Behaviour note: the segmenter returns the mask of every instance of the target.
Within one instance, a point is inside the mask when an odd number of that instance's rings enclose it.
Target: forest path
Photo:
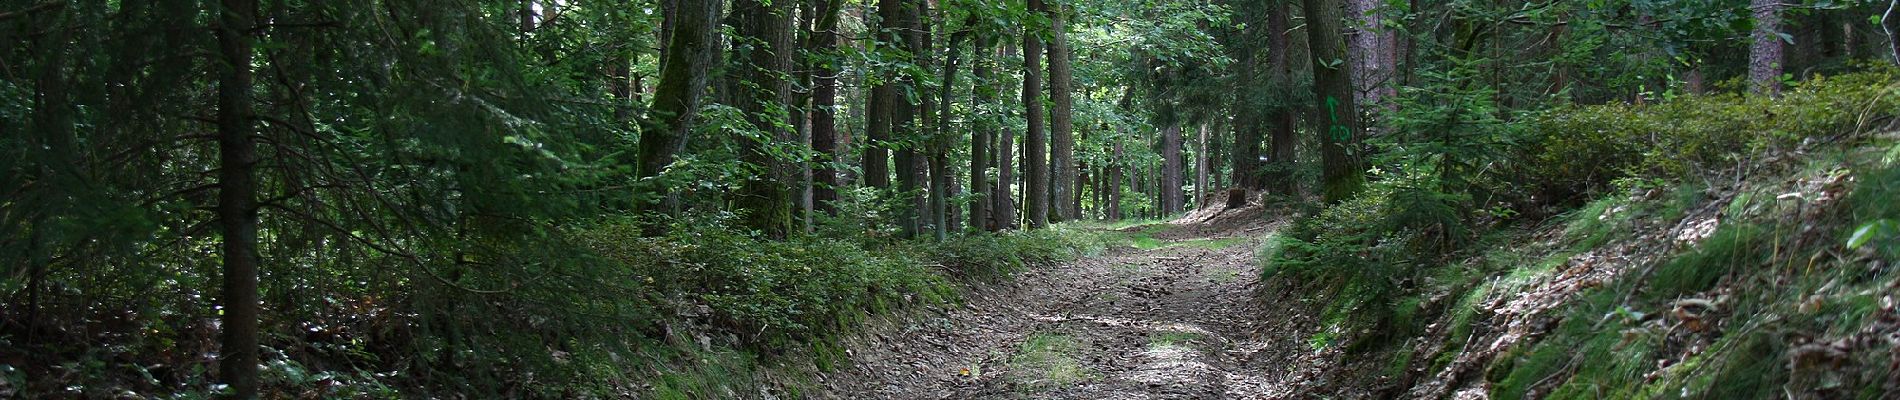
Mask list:
[[[1260,274],[1255,252],[1280,223],[1266,220],[1257,205],[1215,213],[1212,209],[1168,223],[1137,226],[1117,231],[1134,243],[1060,266],[1038,268],[1019,274],[1012,282],[987,286],[968,293],[964,305],[914,314],[909,319],[876,325],[846,342],[851,363],[819,378],[833,397],[889,399],[1254,399],[1295,397],[1296,385],[1279,385],[1280,381],[1309,368],[1294,368],[1311,349],[1272,315],[1289,313],[1281,306],[1269,311],[1255,299]]]

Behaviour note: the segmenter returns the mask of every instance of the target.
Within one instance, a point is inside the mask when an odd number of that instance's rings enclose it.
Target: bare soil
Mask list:
[[[1165,244],[1147,251],[1124,246],[1065,265],[1035,269],[1021,273],[1012,282],[974,289],[963,304],[876,325],[846,342],[851,363],[819,378],[829,397],[900,399],[1033,398],[1040,399],[1244,399],[1299,398],[1334,355],[1316,354],[1302,340],[1310,323],[1299,313],[1307,307],[1267,305],[1256,299],[1288,299],[1293,296],[1260,295],[1257,249],[1280,224],[1256,205],[1243,208],[1196,213],[1160,226],[1136,226],[1123,231],[1146,233]]]

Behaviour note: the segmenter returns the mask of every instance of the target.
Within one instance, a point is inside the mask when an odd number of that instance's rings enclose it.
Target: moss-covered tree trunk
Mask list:
[[[792,202],[790,182],[794,181],[794,165],[776,158],[768,147],[786,145],[798,139],[789,128],[784,110],[789,103],[792,42],[791,25],[794,1],[734,0],[732,14],[735,35],[731,47],[741,60],[736,69],[735,101],[758,136],[736,138],[742,161],[759,170],[743,183],[733,202],[745,215],[744,226],[763,232],[770,237],[783,238],[792,230]]]
[[[684,148],[706,88],[712,63],[717,55],[718,22],[724,2],[719,0],[672,0],[674,20],[667,24],[670,28],[662,65],[652,104],[642,124],[638,145],[639,160],[636,175],[641,178],[650,178],[659,175]],[[640,200],[636,211],[656,211],[662,209],[662,196],[670,200],[671,194],[647,193],[635,196]],[[649,234],[657,233],[655,229],[649,229]]]

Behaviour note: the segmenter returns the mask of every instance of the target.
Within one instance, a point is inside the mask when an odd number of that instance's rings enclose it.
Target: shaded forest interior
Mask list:
[[[958,300],[964,287],[1004,280],[1018,270],[1085,257],[1116,244],[1107,227],[1264,203],[1294,222],[1267,272],[1338,285],[1311,289],[1367,301],[1410,290],[1422,267],[1469,255],[1496,234],[1533,228],[1611,195],[1740,178],[1820,147],[1886,145],[1876,134],[1900,114],[1894,1],[1376,0],[1,0],[0,13],[0,367],[0,397],[412,397],[457,393],[472,397],[753,397],[730,388],[790,386],[763,372],[792,359],[826,371],[844,359],[836,339],[871,317]],[[1869,216],[1851,221],[1890,260],[1900,223]],[[1393,327],[1390,314],[1377,314],[1366,326]],[[1320,266],[1405,265],[1349,270]]]

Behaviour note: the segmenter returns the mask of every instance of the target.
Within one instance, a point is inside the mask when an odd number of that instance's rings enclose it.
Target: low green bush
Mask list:
[[[668,235],[642,238],[640,225],[630,221],[606,223],[575,234],[586,247],[626,269],[627,277],[651,287],[651,301],[663,305],[663,309],[680,315],[702,317],[727,330],[747,334],[740,339],[763,350],[797,340],[809,340],[842,327],[864,312],[883,310],[898,304],[945,301],[952,294],[947,283],[904,252],[875,254],[851,242],[811,237],[782,241],[766,240],[735,231],[717,217],[697,217],[672,223]]]
[[[1780,99],[1731,93],[1684,97],[1649,105],[1613,104],[1560,107],[1538,112],[1521,121],[1530,136],[1515,165],[1531,166],[1520,181],[1539,182],[1545,195],[1559,201],[1601,193],[1612,188],[1612,182],[1626,177],[1677,178],[1711,172],[1726,172],[1772,160],[1809,142],[1853,133],[1875,118],[1900,114],[1900,70],[1885,68],[1853,74],[1814,78],[1789,88]]]
[[[966,281],[996,280],[1031,265],[1046,264],[1072,260],[1078,256],[1099,251],[1104,247],[1104,239],[1095,234],[1059,225],[1046,229],[977,234],[956,237],[937,243],[919,244],[927,258],[944,266],[949,274]]]

